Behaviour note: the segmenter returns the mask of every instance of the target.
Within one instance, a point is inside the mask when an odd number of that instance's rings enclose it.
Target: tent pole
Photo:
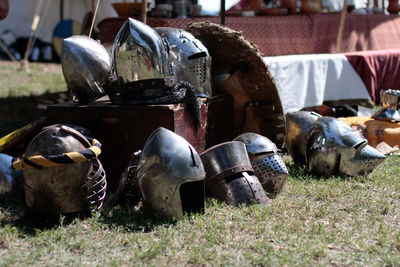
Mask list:
[[[141,20],[145,25],[147,21],[147,0],[142,0],[141,9],[141,17],[140,15]]]
[[[221,0],[220,8],[221,24],[221,25],[225,25],[225,0]]]
[[[11,60],[15,63],[17,63],[17,61],[13,55],[11,54],[6,45],[5,46],[1,40],[0,38],[0,47],[4,50]]]
[[[347,0],[343,0],[343,7],[341,12],[339,28],[338,32],[336,46],[336,50],[335,48],[336,53],[340,53],[341,51],[341,47],[343,36],[343,32],[345,24],[346,15],[347,11]]]
[[[60,0],[60,21],[64,20],[64,0]]]
[[[91,38],[92,33],[94,25],[94,24],[97,14],[99,6],[100,0],[97,0],[97,3],[94,11],[91,25],[89,33],[89,38]]]

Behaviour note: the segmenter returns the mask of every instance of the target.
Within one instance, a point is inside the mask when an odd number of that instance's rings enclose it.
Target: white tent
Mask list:
[[[52,42],[52,37],[53,31],[60,19],[60,3],[63,2],[63,19],[71,19],[81,23],[86,13],[87,12],[92,10],[92,0],[42,0],[9,0],[10,6],[8,17],[0,22],[0,34],[6,30],[8,30],[15,34],[16,37],[29,37],[31,30],[31,26],[34,19],[35,13],[38,3],[42,2],[40,10],[40,25],[36,36],[43,41],[48,42]],[[101,0],[97,16],[95,25],[103,19],[107,17],[113,17],[117,16],[111,5],[112,2],[120,2],[120,0]]]

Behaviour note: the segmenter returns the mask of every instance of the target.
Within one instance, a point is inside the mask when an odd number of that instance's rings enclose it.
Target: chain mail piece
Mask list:
[[[153,132],[148,138],[141,153],[137,169],[137,182],[143,199],[143,203],[146,210],[156,215],[167,218],[183,219],[185,214],[204,212],[205,199],[204,188],[205,171],[201,159],[196,151],[185,139],[171,131],[161,127]]]
[[[86,36],[80,35],[82,36],[74,36],[64,39],[63,41],[61,53],[61,64],[65,80],[72,100],[81,104],[85,104],[95,100],[105,94],[104,86],[111,74],[112,61],[109,52],[98,42]]]
[[[274,199],[282,190],[288,174],[288,171],[281,155],[275,144],[267,138],[261,135],[254,133],[244,133],[235,138],[234,141],[239,141],[244,143],[252,165],[255,174],[258,178],[261,184],[267,193],[267,196]]]
[[[200,156],[203,162],[206,172],[206,192],[207,196],[215,198],[228,204],[228,205],[237,206],[244,204],[248,205],[255,204],[264,204],[269,201],[262,186],[258,178],[254,175],[254,171],[250,162],[244,143],[236,141],[232,141],[219,144],[210,148],[203,152]]]
[[[31,158],[35,156],[45,159],[49,156],[58,165],[49,167],[37,165],[37,168],[31,168],[32,164],[29,167],[22,170],[23,187],[24,197],[23,201],[28,209],[34,212],[46,214],[71,213],[87,213],[92,211],[96,211],[101,209],[106,193],[106,177],[105,172],[98,158],[86,159],[81,151],[87,152],[91,144],[89,131],[82,127],[74,125],[53,125],[43,129],[29,144],[24,155],[25,159]],[[68,157],[74,156],[78,158],[73,160]]]
[[[369,145],[367,139],[363,136],[361,132],[353,130],[350,126],[338,119],[330,117],[319,117],[312,126],[307,137],[307,165],[308,171],[317,175],[326,176],[336,175],[359,176],[366,176],[376,168],[385,158],[385,156]]]

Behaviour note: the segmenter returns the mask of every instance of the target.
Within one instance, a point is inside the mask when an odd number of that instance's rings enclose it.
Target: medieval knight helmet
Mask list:
[[[24,157],[13,162],[14,169],[22,169],[22,176],[23,188],[25,200],[23,200],[28,210],[39,213],[48,214],[87,212],[99,210],[102,206],[106,193],[106,179],[105,172],[100,162],[97,157],[101,153],[100,144],[97,140],[89,137],[89,131],[82,127],[74,125],[53,125],[44,128],[37,136],[32,139],[27,148]]]
[[[335,174],[353,176],[366,176],[376,168],[385,158],[385,156],[369,145],[367,139],[358,131],[354,130],[345,123],[335,118],[329,117],[319,117],[311,128],[307,138],[307,152],[306,150],[309,171],[318,175],[329,176]]]
[[[315,112],[305,111],[299,111],[295,112],[286,114],[286,128],[285,145],[289,153],[292,158],[294,163],[301,164],[306,164],[307,160],[306,153],[307,135],[315,121],[321,116]]]
[[[210,78],[211,74],[211,57],[206,47],[190,33],[181,29],[166,27],[159,27],[154,30],[163,38],[167,39],[170,49],[170,56],[175,80],[180,81],[187,81],[194,86],[198,95],[209,96],[212,94]]]
[[[70,95],[73,101],[83,104],[93,101],[105,94],[104,87],[110,75],[112,65],[111,56],[104,46],[98,42],[86,36],[80,35],[82,36],[74,36],[64,39],[63,41],[61,53],[61,63],[64,77],[67,84]]]
[[[275,144],[266,137],[255,133],[244,133],[235,138],[234,141],[240,141],[244,143],[252,165],[255,174],[270,198],[275,198],[281,191],[288,175],[288,171],[281,155]]]
[[[118,99],[131,98],[140,93],[142,87],[158,89],[166,85],[171,86],[173,83],[168,44],[163,40],[153,28],[135,19],[129,18],[119,31],[114,42],[113,49],[113,62],[117,78],[120,84],[120,88],[116,92]]]
[[[143,200],[145,208],[163,217],[170,218],[182,219],[185,213],[196,213],[204,211],[204,185],[205,173],[203,165],[197,152],[185,139],[169,130],[161,127],[153,132],[148,138],[143,148],[140,158],[137,170],[137,181]]]
[[[236,206],[243,204],[251,205],[252,204],[262,204],[267,203],[268,199],[260,182],[254,174],[244,143],[236,141],[232,141],[219,144],[210,148],[203,152],[200,156],[203,162],[206,173],[206,195],[213,197],[225,202],[229,205]]]

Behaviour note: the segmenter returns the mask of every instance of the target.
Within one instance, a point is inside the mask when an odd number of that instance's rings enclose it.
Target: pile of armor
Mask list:
[[[106,203],[106,175],[100,160],[101,146],[88,129],[75,125],[52,125],[43,128],[39,134],[31,140],[22,158],[2,157],[5,166],[11,166],[0,180],[2,191],[8,191],[20,184],[19,195],[25,209],[37,213],[57,214],[86,213],[103,209],[109,211],[123,193],[126,184],[133,184],[138,195],[137,200],[142,200],[145,209],[162,217],[182,219],[184,214],[204,211],[205,197],[213,197],[235,206],[246,204],[264,204],[281,192],[288,172],[275,144],[265,137],[254,133],[244,133],[234,140],[214,146],[200,154],[182,137],[164,128],[158,128],[149,136],[141,151],[135,152],[120,180],[118,188]],[[114,104],[150,104],[186,102],[199,117],[198,97],[210,97],[212,93],[210,78],[211,58],[206,47],[192,35],[184,30],[172,28],[152,28],[134,19],[128,19],[119,32],[115,40],[111,55],[100,43],[86,36],[73,36],[65,39],[62,46],[61,60],[62,68],[71,99],[80,104],[87,104],[107,94]]]
[[[18,187],[20,200],[25,209],[37,213],[55,214],[86,213],[102,210],[110,211],[124,193],[126,184],[132,184],[137,195],[137,202],[141,200],[146,211],[163,217],[182,219],[185,214],[204,212],[205,197],[212,197],[233,206],[260,204],[266,204],[281,192],[286,180],[288,173],[280,151],[272,141],[264,136],[251,132],[241,134],[231,141],[212,146],[200,154],[182,137],[162,127],[155,130],[147,139],[142,150],[134,153],[120,180],[116,192],[105,202],[107,188],[106,173],[100,160],[101,144],[94,138],[89,130],[77,125],[64,125],[58,124],[45,127],[30,141],[24,154],[20,159],[0,154],[0,194]],[[200,121],[198,97],[210,97],[212,93],[210,78],[211,58],[206,47],[191,34],[181,29],[167,28],[152,28],[134,19],[128,19],[119,32],[115,40],[111,55],[99,42],[84,36],[73,36],[64,40],[61,55],[62,69],[72,101],[87,104],[106,94],[114,104],[152,104],[185,102],[191,107],[198,122]],[[311,112],[298,112],[286,115],[286,146],[295,163],[305,164],[309,172],[325,176],[335,175],[366,176],[386,157],[368,145],[368,141],[360,133],[335,118],[323,117]]]
[[[162,217],[182,219],[185,214],[204,212],[205,197],[212,197],[233,206],[259,204],[267,204],[270,198],[275,198],[281,191],[288,174],[286,167],[275,145],[267,138],[254,133],[247,133],[240,136],[233,141],[222,143],[212,147],[199,154],[185,139],[169,130],[159,127],[147,139],[142,151],[133,154],[131,162],[121,178],[118,193],[122,192],[125,184],[134,184],[142,200],[145,209]],[[130,176],[133,181],[128,181]],[[130,171],[134,175],[129,175]]]
[[[162,27],[154,29],[147,25],[137,20],[129,18],[117,34],[112,50],[112,55],[98,42],[86,36],[73,36],[65,39],[62,46],[61,61],[63,72],[69,91],[72,100],[81,104],[87,104],[107,94],[111,101],[116,104],[157,104],[186,102],[191,109],[196,122],[200,123],[200,108],[196,97],[210,97],[212,93],[210,79],[211,57],[203,44],[189,33],[181,29]]]

